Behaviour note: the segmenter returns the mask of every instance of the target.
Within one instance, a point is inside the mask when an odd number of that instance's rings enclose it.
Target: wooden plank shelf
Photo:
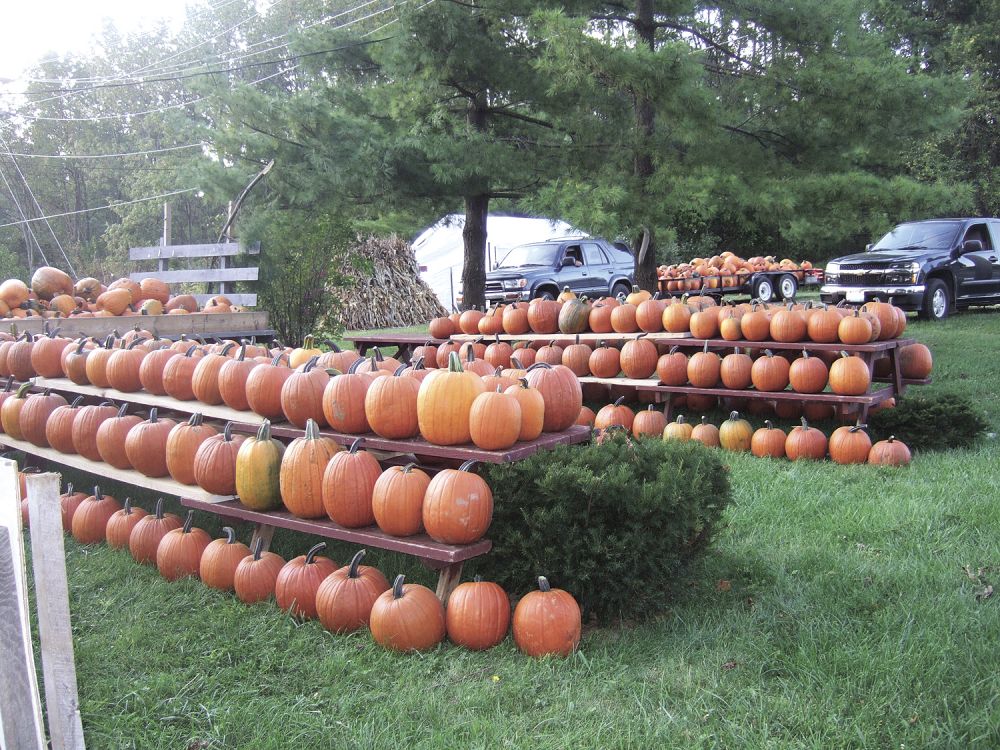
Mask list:
[[[722,349],[744,348],[757,350],[761,349],[801,351],[815,351],[836,352],[845,351],[850,354],[868,354],[887,351],[915,343],[915,339],[910,338],[902,339],[891,339],[883,341],[877,341],[859,345],[850,345],[839,343],[794,342],[788,343],[769,341],[754,342],[741,339],[733,341],[722,339],[696,339],[692,338],[679,345],[685,348],[703,348],[707,341],[709,350]]]
[[[452,446],[435,445],[418,438],[403,440],[389,440],[370,433],[358,435],[322,430],[322,434],[335,440],[338,444],[348,446],[360,437],[364,439],[365,448],[390,453],[451,460],[461,462],[472,460],[490,463],[505,463],[522,459],[540,451],[551,449],[559,445],[583,443],[591,439],[588,427],[574,425],[565,431],[557,433],[544,433],[536,440],[517,443],[509,449],[498,451],[484,451],[471,444]],[[180,401],[167,396],[157,396],[144,392],[127,393],[88,385],[79,385],[65,378],[40,378],[35,378],[35,389],[50,388],[55,391],[83,395],[99,400],[133,403],[184,414],[202,413],[207,418],[233,422],[238,432],[254,432],[264,419],[253,412],[235,410],[223,405],[215,406],[195,401]],[[272,436],[288,438],[301,437],[305,431],[284,422],[272,424]]]
[[[159,478],[148,477],[134,470],[123,470],[102,462],[95,462],[77,454],[65,454],[49,447],[40,447],[24,440],[17,440],[6,434],[0,434],[0,443],[7,448],[21,451],[27,454],[93,474],[99,478],[105,478],[145,488],[161,494],[175,497],[196,499],[207,504],[221,503],[233,500],[235,496],[221,496],[208,493],[196,486],[185,485],[177,482],[169,477]]]
[[[365,356],[369,350],[376,348],[389,348],[396,347],[401,356],[396,359],[408,361],[414,349],[427,343],[436,346],[447,343],[447,340],[433,338],[429,333],[394,333],[388,332],[381,335],[367,335],[345,336],[344,339],[354,344],[356,349],[360,355]]]
[[[257,336],[269,338],[275,334],[268,326],[268,313],[263,311],[249,312],[219,313],[196,313],[184,315],[113,316],[85,318],[73,317],[57,319],[29,318],[12,320],[19,332],[41,334],[46,323],[52,329],[59,328],[62,335],[69,337],[89,336],[102,339],[115,331],[123,333],[137,326],[152,333],[159,338],[177,339],[184,335],[193,338],[200,336],[210,338],[236,338]]]
[[[643,337],[655,342],[684,340],[685,347],[693,340],[690,333],[671,333],[667,332],[649,333],[640,332],[631,333],[592,333],[570,334],[563,333],[541,334],[532,333],[519,335],[499,334],[500,341],[526,341],[530,342],[541,341],[572,340],[579,336],[581,343],[597,343],[601,341],[625,341]],[[451,335],[451,340],[459,342],[474,341],[483,339],[484,344],[496,339],[492,336],[461,334]]]

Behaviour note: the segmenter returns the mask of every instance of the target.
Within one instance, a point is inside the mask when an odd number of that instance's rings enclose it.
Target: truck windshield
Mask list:
[[[948,248],[952,246],[961,227],[961,222],[932,222],[930,223],[908,223],[897,226],[883,237],[871,248],[872,252],[896,250],[920,250],[927,249]]]
[[[546,244],[544,245],[523,245],[512,249],[498,264],[496,268],[511,268],[527,266],[554,266],[556,253],[559,245]]]

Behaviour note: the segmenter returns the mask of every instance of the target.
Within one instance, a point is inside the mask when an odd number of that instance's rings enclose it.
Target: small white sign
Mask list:
[[[846,295],[846,299],[848,302],[863,303],[865,300],[865,295],[864,290],[847,290]]]

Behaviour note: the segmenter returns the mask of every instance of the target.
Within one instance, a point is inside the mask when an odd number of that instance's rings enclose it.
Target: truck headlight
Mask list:
[[[505,280],[504,287],[508,289],[524,289],[527,285],[527,278],[519,278],[517,279],[513,279]]]

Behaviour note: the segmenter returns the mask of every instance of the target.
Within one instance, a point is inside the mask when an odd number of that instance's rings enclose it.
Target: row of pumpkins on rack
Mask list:
[[[145,332],[132,329],[119,339],[111,335],[101,344],[87,337],[72,341],[53,332],[36,338],[28,334],[0,343],[0,374],[24,382],[38,374],[47,378],[66,377],[77,384],[116,389],[123,393],[144,391],[154,395],[254,412],[267,419],[288,421],[303,430],[310,419],[322,427],[349,434],[375,433],[389,440],[419,437],[439,446],[473,443],[485,450],[507,449],[518,441],[533,440],[543,432],[560,432],[574,424],[582,404],[582,391],[575,375],[564,367],[538,363],[529,368],[495,368],[477,356],[486,348],[471,342],[450,352],[446,368],[425,368],[420,352],[415,362],[407,365],[377,353],[365,360],[352,350],[342,351],[334,345],[327,353],[313,347],[312,339],[297,349],[267,347],[231,341],[212,345],[158,340]],[[458,353],[465,355],[464,367]]]
[[[891,466],[909,465],[911,458],[909,448],[894,436],[873,444],[862,424],[839,426],[828,436],[820,429],[810,426],[806,417],[801,417],[800,424],[787,433],[766,419],[763,427],[756,429],[734,409],[720,426],[716,426],[703,417],[700,423],[691,424],[681,415],[668,424],[664,413],[651,404],[644,410],[634,411],[623,403],[623,397],[600,409],[594,417],[593,426],[598,430],[599,440],[611,432],[623,431],[637,438],[660,438],[664,440],[693,441],[735,452],[749,452],[758,457],[785,458],[792,460],[822,460],[828,457],[837,464],[871,464]]]
[[[361,564],[366,550],[359,550],[345,567],[320,554],[327,546],[322,542],[287,562],[275,552],[265,551],[259,538],[252,549],[238,541],[232,527],[224,527],[225,537],[213,540],[207,532],[193,525],[193,510],[184,519],[163,510],[163,499],[158,500],[152,514],[126,499],[124,505],[95,487],[92,495],[75,491],[70,484],[60,499],[63,529],[83,545],[106,542],[112,547],[128,551],[137,563],[155,566],[169,582],[193,576],[216,590],[231,592],[248,605],[274,598],[278,606],[300,620],[318,620],[328,631],[342,635],[368,627],[376,644],[397,651],[419,651],[431,648],[448,637],[451,642],[471,650],[485,650],[502,643],[511,627],[516,646],[529,656],[568,655],[578,646],[581,632],[581,611],[575,599],[566,591],[551,588],[544,577],[539,577],[539,588],[519,600],[512,617],[509,596],[497,583],[478,581],[461,583],[449,594],[446,609],[434,593],[424,585],[404,583],[404,575],[398,575],[391,586],[379,569]],[[22,516],[27,519],[25,498],[22,502]]]
[[[708,258],[694,258],[688,262],[657,266],[657,278],[664,282],[668,291],[677,292],[697,290],[702,288],[713,289],[736,287],[745,282],[752,274],[760,272],[787,272],[793,274],[800,282],[804,280],[806,272],[813,271],[813,263],[807,260],[796,262],[787,258],[776,260],[774,256],[755,256],[744,259],[728,250]]]
[[[624,300],[606,296],[593,303],[566,291],[555,301],[539,299],[492,307],[488,312],[469,310],[430,321],[430,335],[442,340],[459,333],[471,335],[579,334],[587,332],[613,334],[668,332],[678,334],[690,333],[694,338],[759,341],[861,344],[900,337],[906,328],[906,315],[901,309],[888,303],[874,301],[858,307],[814,305],[807,303],[768,304],[757,302],[719,305],[712,296],[683,297],[666,300],[637,289]]]
[[[19,279],[8,279],[0,284],[0,317],[17,318],[41,317],[48,318],[79,318],[146,315],[241,312],[244,308],[234,305],[225,295],[216,295],[201,306],[195,297],[188,294],[172,295],[167,283],[151,276],[138,282],[128,278],[120,278],[106,285],[94,277],[79,278],[76,282],[61,269],[45,266],[36,270],[32,277],[30,286]]]

